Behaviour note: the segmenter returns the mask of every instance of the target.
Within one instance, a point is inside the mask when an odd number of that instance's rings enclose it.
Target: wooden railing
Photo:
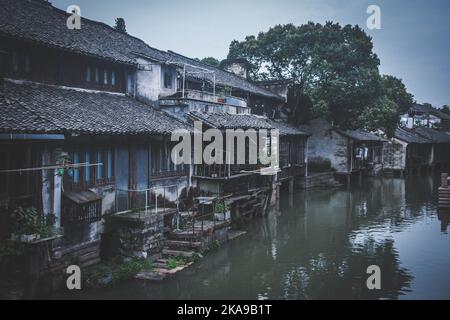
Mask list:
[[[195,168],[194,175],[198,177],[219,178],[226,178],[235,176],[246,173],[255,172],[261,166],[255,165],[244,164],[236,165],[226,165],[216,164],[214,165],[196,165]]]
[[[220,197],[212,197],[209,199],[199,201],[191,207],[190,212],[191,210],[191,224],[190,228],[194,236],[196,233],[196,227],[200,227],[198,231],[203,235],[205,228],[205,222],[211,222],[214,230],[216,228],[218,221],[217,223],[215,208],[217,202],[223,202],[230,196],[224,196]],[[204,204],[211,204],[212,211],[205,213],[204,208]],[[226,221],[226,212],[223,212],[224,217],[223,221]],[[192,241],[192,238],[189,239]]]

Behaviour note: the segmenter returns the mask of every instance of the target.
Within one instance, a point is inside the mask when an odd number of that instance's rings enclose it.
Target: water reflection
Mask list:
[[[441,232],[445,234],[449,233],[448,232],[448,227],[450,223],[450,210],[440,210],[438,214],[438,217],[441,222]]]
[[[419,177],[406,180],[400,179],[370,179],[360,187],[350,190],[319,190],[297,193],[291,200],[287,195],[282,197],[279,209],[273,211],[266,217],[253,222],[248,227],[248,233],[208,256],[192,268],[162,283],[128,282],[111,289],[71,294],[62,293],[59,297],[68,298],[194,299],[386,299],[409,298],[450,298],[450,280],[446,276],[450,263],[449,245],[450,238],[446,231],[450,215],[437,214],[436,203],[436,187],[432,178]],[[382,291],[369,291],[366,286],[367,275],[366,270],[369,265],[380,265],[382,273]]]

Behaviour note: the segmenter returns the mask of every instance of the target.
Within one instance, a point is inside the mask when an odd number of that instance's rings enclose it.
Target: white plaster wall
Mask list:
[[[110,186],[95,188],[90,189],[90,191],[94,192],[102,197],[102,215],[114,213],[115,209],[115,197],[116,193],[115,190],[115,186]],[[99,239],[101,234],[104,232],[104,220],[92,223],[91,223],[89,227],[89,237],[88,241],[93,241]]]
[[[140,100],[149,103],[156,102],[160,98],[170,96],[177,92],[177,73],[174,68],[149,61],[145,59],[140,58],[136,60],[140,67],[136,74],[136,97]],[[169,70],[172,75],[172,88],[164,88],[164,70]]]
[[[238,63],[233,63],[228,65],[227,65],[225,69],[227,71],[235,74],[242,78],[246,79],[247,77],[247,70],[245,67]]]
[[[161,98],[169,96],[174,94],[178,91],[177,84],[177,70],[172,67],[170,67],[166,65],[162,65],[160,70],[160,89],[159,98]],[[165,88],[164,85],[164,74],[166,71],[170,72],[172,76],[172,81],[171,88]]]
[[[154,194],[157,196],[162,196],[166,198],[167,201],[176,202],[180,195],[182,190],[189,187],[188,177],[178,177],[162,179],[154,180],[151,181],[151,187],[154,188]],[[158,207],[164,205],[159,202]],[[177,187],[173,186],[176,185]]]
[[[311,121],[308,127],[308,131],[312,134],[308,141],[308,162],[312,163],[316,158],[327,159],[331,161],[332,168],[338,172],[348,172],[347,154],[349,146],[348,145],[348,139],[340,134],[333,130],[330,123],[324,119],[319,118]]]
[[[154,102],[159,99],[160,89],[162,87],[161,80],[161,65],[157,64],[152,64],[151,62],[144,59],[137,59],[137,63],[142,66],[136,73],[136,95],[138,99],[147,102]]]
[[[432,127],[437,126],[441,124],[441,119],[433,115],[429,115],[429,117],[425,116],[419,116],[411,117],[408,115],[402,115],[400,120],[402,125],[408,128],[414,128],[419,126]]]

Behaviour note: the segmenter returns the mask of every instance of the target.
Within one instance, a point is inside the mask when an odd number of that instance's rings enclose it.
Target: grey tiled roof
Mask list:
[[[66,133],[89,134],[126,135],[134,134],[157,135],[168,135],[176,129],[190,129],[187,125],[162,112],[154,110],[149,106],[129,97],[123,95],[74,89],[24,82],[14,82],[7,80],[0,87],[0,132],[5,133]]]
[[[418,128],[412,129],[402,128],[398,128],[395,133],[394,137],[400,140],[410,143],[424,144],[439,143],[450,143],[450,135],[445,132],[429,128]]]
[[[233,74],[172,52],[166,52],[151,47],[141,40],[124,33],[119,32],[106,24],[82,18],[80,30],[69,30],[66,25],[68,14],[54,7],[42,0],[1,0],[0,21],[0,35],[71,52],[101,58],[120,63],[136,64],[136,56],[145,57],[152,60],[165,63],[172,63],[181,67],[185,64],[191,64],[187,68],[188,73],[199,72],[198,67],[203,68],[216,73],[216,83],[223,86],[228,86],[254,94],[277,99],[282,99],[277,95]],[[212,74],[208,74],[208,79],[212,80]]]
[[[361,130],[342,130],[338,129],[337,132],[338,132],[357,141],[366,142],[372,141],[383,142],[387,142],[387,140],[374,134]]]
[[[280,136],[307,136],[308,134],[301,130],[286,123],[272,120],[261,116],[246,114],[211,113],[196,112],[189,112],[190,117],[195,120],[200,120],[215,128],[222,129],[273,129],[278,129]]]
[[[212,83],[214,80],[213,72],[215,75],[215,80],[218,85],[231,87],[237,89],[259,95],[280,100],[284,99],[278,95],[256,85],[232,73],[216,68],[179,54],[172,51],[165,52],[168,61],[180,67],[186,66],[187,75],[192,74],[198,75],[201,71],[201,77],[207,79]],[[207,72],[202,71],[204,68]]]
[[[395,131],[394,138],[395,138],[408,143],[424,144],[428,144],[432,142],[431,141],[420,135],[416,133],[412,130],[404,128],[399,128]]]
[[[243,114],[214,113],[206,113],[194,111],[189,113],[190,117],[195,120],[199,120],[209,125],[214,128],[221,129],[275,129],[272,125],[268,123],[266,119],[255,115]]]
[[[69,30],[66,25],[68,14],[42,1],[10,0],[2,0],[0,14],[0,33],[6,36],[76,53],[102,58],[117,62],[130,64],[134,64],[134,58],[133,51],[141,52],[145,52],[149,50],[147,45],[142,41],[136,38],[123,33],[119,32],[105,24],[82,18],[80,30]],[[153,54],[157,54],[156,50]]]
[[[272,120],[267,119],[268,123],[274,128],[279,130],[280,136],[298,136],[300,135],[307,136],[311,134],[309,134],[303,131],[298,128],[284,122]]]
[[[411,107],[410,111],[415,112],[428,113],[437,117],[443,120],[450,120],[450,115],[447,114],[443,112],[438,109],[425,105],[419,104],[414,104],[413,107]]]
[[[416,127],[415,132],[421,136],[433,142],[434,143],[450,143],[450,135],[449,135],[445,132],[444,132],[429,128],[417,128]]]

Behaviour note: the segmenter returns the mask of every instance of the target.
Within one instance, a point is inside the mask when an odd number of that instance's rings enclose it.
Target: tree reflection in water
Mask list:
[[[292,202],[287,195],[283,195],[278,209],[272,210],[268,216],[251,222],[246,228],[248,233],[207,256],[201,262],[169,279],[160,283],[130,282],[106,290],[73,294],[69,297],[98,298],[172,299],[397,299],[413,290],[418,290],[416,278],[420,278],[420,290],[435,290],[431,286],[441,283],[442,290],[434,292],[437,297],[450,299],[447,284],[431,273],[428,266],[440,266],[434,270],[449,270],[450,258],[439,253],[448,251],[450,237],[441,231],[441,224],[438,219],[435,196],[436,188],[431,178],[418,177],[407,179],[372,179],[365,181],[363,185],[350,190],[316,190],[295,193]],[[366,286],[367,267],[371,265],[380,265],[382,290],[369,291]],[[425,242],[434,250],[415,251],[417,245]],[[440,215],[443,230],[447,228],[449,216]],[[416,297],[423,297],[422,292],[414,292]],[[422,257],[426,260],[425,264],[418,263]]]

